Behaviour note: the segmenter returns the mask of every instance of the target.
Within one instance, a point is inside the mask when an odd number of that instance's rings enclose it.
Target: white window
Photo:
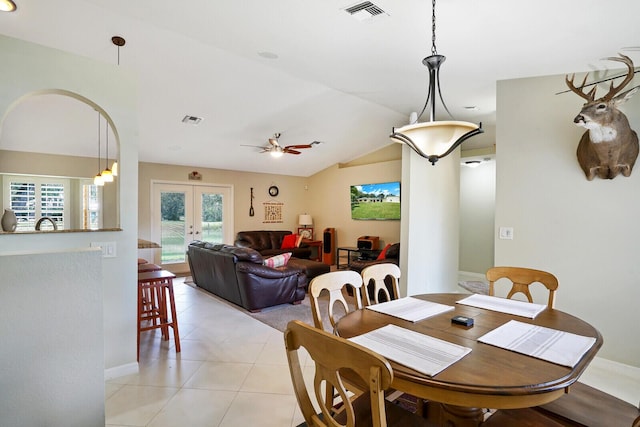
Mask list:
[[[68,208],[69,180],[49,177],[19,176],[4,176],[4,204],[15,212],[17,219],[17,226],[16,231],[27,231],[34,230],[36,223],[40,218],[47,217],[55,222],[58,230],[68,229]],[[48,223],[42,226],[50,226]]]

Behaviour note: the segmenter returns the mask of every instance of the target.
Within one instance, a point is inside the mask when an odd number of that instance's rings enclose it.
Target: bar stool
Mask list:
[[[138,273],[140,273],[152,271],[158,271],[163,269],[159,266],[155,264],[149,263],[144,263],[142,264],[138,264]]]
[[[181,352],[180,345],[177,317],[174,296],[173,285],[172,281],[176,276],[170,272],[165,270],[152,271],[142,272],[138,274],[138,295],[137,338],[137,358],[139,361],[140,343],[140,332],[161,328],[163,340],[169,340],[169,334],[168,329],[170,326],[173,330],[176,352],[177,353]],[[170,309],[170,318],[168,312]]]

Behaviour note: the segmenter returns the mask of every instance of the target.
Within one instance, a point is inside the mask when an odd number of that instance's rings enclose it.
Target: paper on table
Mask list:
[[[423,300],[411,297],[405,297],[394,300],[378,304],[367,306],[366,308],[406,320],[414,322],[445,312],[453,310],[455,307]]]
[[[512,320],[507,323],[493,330],[479,338],[478,341],[541,359],[561,365],[573,368],[587,351],[592,347],[597,339],[571,333]]]
[[[505,313],[529,318],[533,319],[541,312],[546,309],[546,305],[538,304],[486,295],[474,294],[466,298],[458,301],[457,303]]]
[[[389,359],[430,376],[435,375],[459,360],[471,351],[471,349],[394,325],[386,325],[386,326],[349,339]]]

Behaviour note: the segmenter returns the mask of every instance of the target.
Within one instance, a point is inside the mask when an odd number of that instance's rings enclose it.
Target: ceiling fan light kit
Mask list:
[[[270,153],[272,157],[276,158],[280,157],[284,154],[292,154],[297,155],[301,154],[300,149],[304,149],[311,148],[315,144],[319,144],[319,141],[314,141],[310,144],[290,145],[282,147],[278,141],[281,135],[280,133],[275,133],[273,137],[268,139],[269,145],[265,146],[259,146],[243,145],[246,146],[255,147],[261,149],[261,153]]]
[[[435,121],[435,104],[436,92],[446,112],[451,115],[442,97],[440,85],[440,67],[447,57],[437,54],[435,39],[435,9],[436,1],[432,0],[432,54],[421,61],[429,69],[429,90],[425,104],[420,115],[412,113],[410,117],[410,124],[397,128],[393,128],[390,137],[392,141],[406,144],[415,152],[422,157],[426,158],[433,166],[440,159],[451,153],[463,142],[470,137],[483,133],[482,127],[473,123],[452,120],[448,121]],[[419,123],[418,119],[425,111],[429,107],[430,118],[428,122]]]

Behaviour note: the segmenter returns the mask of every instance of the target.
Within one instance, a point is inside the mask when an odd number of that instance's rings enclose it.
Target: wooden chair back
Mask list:
[[[489,282],[489,295],[493,296],[495,294],[494,289],[494,283],[501,278],[509,279],[512,283],[512,287],[507,296],[509,299],[515,294],[519,292],[523,293],[527,298],[529,302],[534,302],[529,289],[530,284],[537,282],[543,284],[549,291],[549,296],[547,304],[548,308],[553,308],[554,303],[555,293],[558,287],[558,279],[552,274],[544,271],[519,267],[493,267],[486,272],[486,276]]]
[[[369,266],[362,270],[363,290],[363,301],[365,306],[377,304],[381,301],[381,296],[385,296],[385,301],[389,301],[398,299],[400,295],[399,288],[399,281],[401,274],[400,268],[396,265],[392,263],[382,263]],[[389,282],[391,290],[386,286]]]
[[[308,427],[328,427],[343,426],[352,427],[356,425],[356,419],[371,417],[371,425],[378,427],[387,426],[383,390],[389,387],[393,378],[393,371],[387,360],[381,356],[363,347],[337,336],[294,319],[289,323],[284,335],[287,356],[295,394],[302,413]],[[344,386],[343,376],[344,372],[349,372],[351,380],[357,379],[367,393],[361,396],[370,401],[370,412],[366,406],[354,404]],[[304,379],[303,372],[298,353],[299,347],[304,347],[315,363],[315,373],[312,390],[307,389]],[[343,410],[336,414],[333,410],[333,399],[327,401],[327,396],[323,390],[323,385],[337,390],[344,406]],[[320,407],[322,418],[317,414],[312,401],[312,396]]]
[[[339,319],[335,318],[334,313],[335,304],[340,304],[345,314],[351,311],[342,291],[349,285],[353,287],[355,309],[362,309],[361,293],[362,283],[362,277],[357,272],[348,270],[342,270],[322,274],[313,278],[309,286],[309,292],[314,323],[315,327],[321,329],[325,330],[321,311],[319,298],[320,294],[323,290],[327,290],[329,294],[328,311],[329,320],[333,331],[335,331],[336,324]]]

